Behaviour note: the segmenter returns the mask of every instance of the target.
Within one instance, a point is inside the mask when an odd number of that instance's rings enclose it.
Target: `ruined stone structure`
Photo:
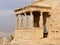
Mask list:
[[[10,43],[14,43],[20,45],[45,45],[54,44],[55,45],[60,44],[60,39],[59,26],[58,25],[60,24],[57,24],[56,19],[55,21],[54,14],[56,16],[57,15],[56,11],[58,11],[56,9],[58,8],[54,7],[54,1],[55,1],[57,0],[52,0],[52,3],[51,0],[35,0],[32,4],[18,9],[14,10],[14,11],[16,15],[15,14],[16,18],[16,26],[15,33],[15,37],[13,41]]]

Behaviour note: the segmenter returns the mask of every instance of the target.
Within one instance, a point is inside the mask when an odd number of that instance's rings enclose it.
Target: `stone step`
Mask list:
[[[36,40],[19,40],[15,42],[16,44],[23,45],[60,45],[60,40],[58,41],[57,41],[53,38],[42,38],[44,39]]]

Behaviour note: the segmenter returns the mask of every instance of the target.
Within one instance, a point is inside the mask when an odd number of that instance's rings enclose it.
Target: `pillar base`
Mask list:
[[[47,33],[43,33],[43,38],[47,38],[48,36],[48,31]]]

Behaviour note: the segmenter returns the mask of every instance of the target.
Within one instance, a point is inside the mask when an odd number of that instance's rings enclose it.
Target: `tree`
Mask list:
[[[14,38],[14,36],[12,35],[10,35],[10,40],[11,42]]]

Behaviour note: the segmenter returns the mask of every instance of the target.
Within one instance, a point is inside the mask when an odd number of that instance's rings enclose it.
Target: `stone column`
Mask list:
[[[18,15],[16,15],[16,29],[18,26]]]
[[[30,27],[30,16],[28,14],[26,17],[26,27]]]
[[[43,14],[43,20],[44,32],[43,31],[44,35],[43,36],[44,38],[47,37],[48,33],[48,17],[47,19],[49,12],[43,12],[42,16]]]
[[[30,24],[31,28],[33,28],[33,16],[32,12],[30,12],[31,16],[30,14],[30,21],[31,19]]]
[[[18,15],[18,28],[21,28],[21,15]]]
[[[24,20],[25,22],[24,17],[25,17],[24,13],[21,13],[21,19],[22,17],[21,22],[21,27],[24,28]]]
[[[29,28],[30,28],[30,12],[28,12],[30,11],[26,12],[26,27]]]

